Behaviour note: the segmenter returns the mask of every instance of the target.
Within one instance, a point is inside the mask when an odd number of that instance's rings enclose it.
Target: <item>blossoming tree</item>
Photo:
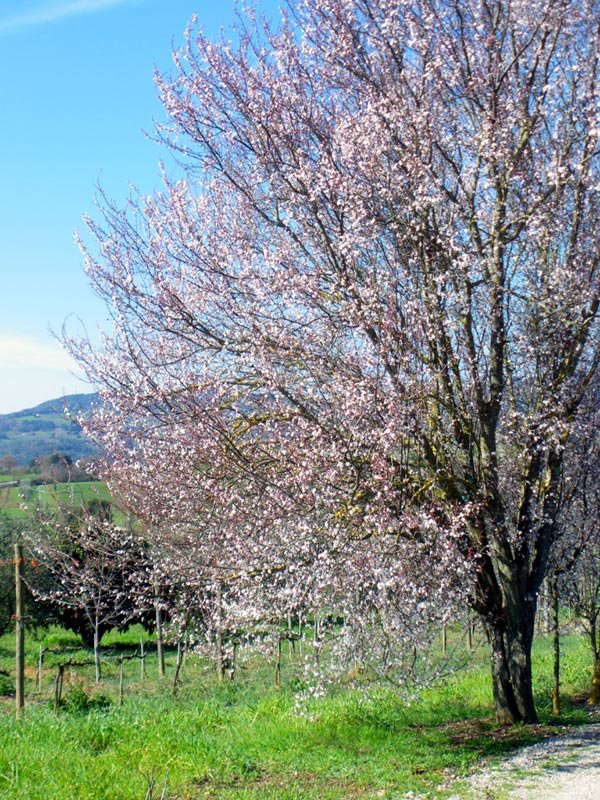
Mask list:
[[[46,512],[38,512],[37,524],[27,536],[29,548],[36,558],[42,574],[33,573],[28,585],[35,597],[59,609],[58,618],[80,634],[86,644],[93,646],[96,678],[96,682],[101,681],[100,642],[104,633],[116,626],[120,627],[147,617],[152,598],[148,577],[150,571],[147,547],[132,531],[116,526],[105,511],[99,515],[83,508],[78,516],[71,508],[70,512],[48,516]]]
[[[194,525],[203,541],[219,541],[219,553],[247,569],[280,569],[328,561],[343,575],[345,560],[368,546],[391,557],[395,593],[406,590],[443,572],[450,600],[464,584],[488,634],[497,717],[503,721],[535,721],[530,658],[537,596],[557,528],[557,502],[572,431],[598,365],[599,154],[598,57],[600,10],[595,0],[297,0],[275,30],[252,13],[240,20],[235,41],[209,42],[193,22],[172,76],[157,78],[168,120],[158,134],[180,160],[185,175],[154,196],[134,198],[124,211],[104,199],[104,221],[89,221],[99,245],[86,248],[90,282],[112,310],[115,325],[98,348],[72,339],[69,345],[109,404],[88,425],[111,455],[113,476],[154,520],[176,519]],[[430,572],[406,569],[407,558],[430,551]]]

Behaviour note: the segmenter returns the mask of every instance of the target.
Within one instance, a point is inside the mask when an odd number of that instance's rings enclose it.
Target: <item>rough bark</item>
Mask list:
[[[507,653],[504,634],[502,625],[498,624],[494,626],[488,626],[487,630],[488,640],[490,644],[491,652],[492,686],[497,721],[501,724],[512,724],[519,721],[520,717],[509,667],[509,658]]]
[[[499,723],[504,724],[526,723],[535,724],[538,720],[533,697],[531,653],[535,627],[536,593],[525,576],[519,574],[514,564],[510,565],[487,556],[483,558],[478,577],[475,607],[482,619],[490,647],[493,692],[496,716]]]
[[[534,725],[538,720],[533,697],[531,652],[532,636],[532,624],[524,619],[519,620],[520,628],[516,629],[515,620],[500,619],[493,624],[488,623],[486,627],[491,654],[493,692],[497,722],[504,724],[513,724],[521,722]]]

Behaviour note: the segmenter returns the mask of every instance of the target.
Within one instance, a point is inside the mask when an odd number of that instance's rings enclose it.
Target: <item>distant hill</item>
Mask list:
[[[89,412],[98,401],[98,394],[72,394],[45,402],[33,408],[7,414],[0,415],[0,458],[7,455],[13,456],[19,466],[29,465],[34,458],[59,451],[71,457],[73,461],[92,455],[97,451],[94,444],[84,436],[80,426],[66,416]]]

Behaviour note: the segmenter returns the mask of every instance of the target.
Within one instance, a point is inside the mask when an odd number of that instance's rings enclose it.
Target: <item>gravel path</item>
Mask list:
[[[556,800],[600,800],[600,723],[578,728],[523,749],[500,764],[482,771],[470,778],[468,782],[470,794],[478,800]],[[449,800],[460,800],[468,795],[455,795]]]

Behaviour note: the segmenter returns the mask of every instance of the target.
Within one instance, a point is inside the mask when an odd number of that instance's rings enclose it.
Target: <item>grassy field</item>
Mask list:
[[[122,706],[118,703],[116,655],[139,640],[139,631],[107,639],[104,683],[95,688],[90,669],[68,672],[63,705],[55,717],[50,700],[57,663],[68,655],[47,654],[41,694],[35,691],[35,665],[40,644],[51,646],[74,644],[72,636],[53,630],[38,642],[28,640],[28,704],[23,720],[13,720],[13,698],[5,698],[0,719],[0,798],[19,800],[193,800],[201,798],[216,800],[345,800],[349,798],[401,799],[410,791],[441,799],[458,790],[449,784],[469,772],[483,756],[497,755],[548,732],[552,723],[550,697],[551,649],[543,639],[536,648],[537,699],[544,724],[539,730],[497,728],[492,717],[488,671],[483,652],[478,653],[469,667],[409,700],[382,686],[359,690],[338,686],[321,698],[298,696],[301,655],[285,659],[282,688],[274,689],[272,665],[254,655],[245,657],[235,681],[217,685],[208,661],[188,655],[176,697],[172,690],[175,653],[167,655],[167,677],[158,680],[155,656],[149,657],[143,682],[138,661],[125,662],[125,692]],[[578,696],[589,684],[591,669],[585,643],[573,635],[564,639],[564,696]],[[583,704],[565,700],[564,722],[585,722],[589,715]],[[0,639],[0,667],[11,668],[12,640],[8,635]]]
[[[0,473],[0,483],[8,482],[12,482],[16,480],[23,482],[24,481],[30,481],[39,477],[38,473],[28,472],[24,472],[16,475],[12,473]]]
[[[69,483],[59,483],[34,486],[28,490],[24,486],[6,488],[0,487],[0,513],[5,513],[8,517],[19,518],[27,513],[22,506],[25,501],[30,508],[41,506],[53,509],[65,507],[81,508],[94,499],[111,501],[111,497],[106,485],[99,481],[76,481]],[[125,524],[125,516],[118,509],[114,507],[114,519],[117,524]],[[25,499],[22,494],[25,488],[27,495]]]
[[[93,499],[105,500],[110,501],[110,494],[105,484],[98,481],[84,481],[80,482],[49,484],[35,487],[35,493],[31,501],[54,508],[59,506],[63,507],[68,506],[77,508],[83,506]]]
[[[0,512],[4,512],[9,516],[21,516],[23,512],[20,507],[23,501],[20,494],[19,488],[15,487],[0,487]]]

